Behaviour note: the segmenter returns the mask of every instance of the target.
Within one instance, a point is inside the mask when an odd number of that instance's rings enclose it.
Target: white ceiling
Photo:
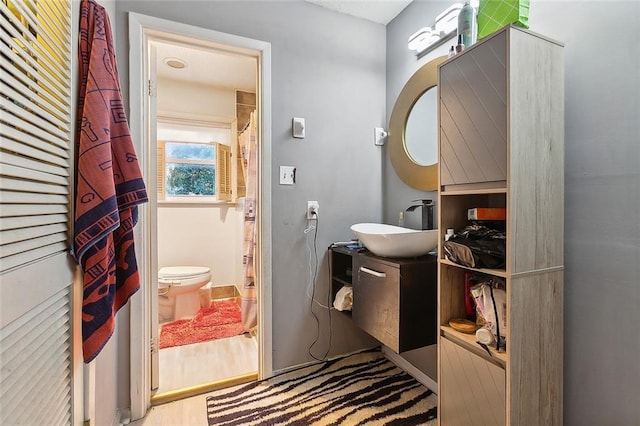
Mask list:
[[[220,88],[237,89],[252,91],[256,91],[257,67],[257,60],[248,56],[213,50],[206,50],[157,42],[157,75],[161,78],[192,82],[198,84],[213,86]],[[181,69],[174,69],[165,64],[165,58],[178,58],[185,62],[188,67]]]
[[[215,86],[220,88],[237,89],[252,91],[256,91],[257,63],[255,58],[220,51],[199,49],[157,42],[157,75],[161,78],[192,82],[196,84]],[[346,14],[386,25],[402,11],[413,0],[303,0],[340,13]],[[185,61],[188,67],[181,69],[174,69],[168,66],[163,62],[168,58],[177,58]]]
[[[305,0],[305,1],[342,13],[365,19],[386,25],[402,11],[413,0]]]

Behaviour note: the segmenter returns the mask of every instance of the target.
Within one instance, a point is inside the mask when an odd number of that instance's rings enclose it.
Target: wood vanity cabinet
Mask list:
[[[439,229],[461,230],[467,223],[467,209],[478,207],[506,207],[506,268],[497,270],[466,268],[449,260],[443,255],[444,233],[440,234],[438,268],[438,423],[444,426],[476,424],[539,425],[561,425],[563,390],[563,300],[564,98],[563,45],[538,34],[512,26],[507,26],[439,66],[439,142],[440,146]],[[506,350],[498,352],[492,347],[490,355],[476,343],[475,335],[458,332],[449,326],[450,319],[465,318],[464,284],[467,271],[503,279],[506,284]]]
[[[350,282],[353,289],[353,305],[351,313],[343,311],[350,316],[355,324],[384,345],[399,353],[436,343],[437,339],[437,290],[437,260],[435,256],[428,255],[417,258],[399,259],[379,257],[366,252],[361,253],[343,248],[335,248],[331,250],[332,268],[332,299],[342,286]]]

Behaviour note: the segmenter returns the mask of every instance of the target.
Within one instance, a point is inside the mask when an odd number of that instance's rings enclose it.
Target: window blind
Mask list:
[[[1,29],[0,34],[0,76],[0,219],[0,274],[53,255],[68,251],[67,236],[69,214],[69,181],[71,124],[71,5],[69,0],[34,1],[24,0],[0,0]]]
[[[158,141],[157,146],[157,182],[156,186],[157,190],[157,200],[165,200],[165,184],[166,180],[165,165],[165,141]]]

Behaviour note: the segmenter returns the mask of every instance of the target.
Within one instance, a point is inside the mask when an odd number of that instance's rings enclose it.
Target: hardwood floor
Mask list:
[[[154,394],[155,397],[181,390],[200,386],[227,379],[237,378],[258,372],[258,347],[256,335],[246,334],[194,344],[159,349],[159,387]],[[152,406],[144,418],[130,423],[134,426],[207,426],[206,397],[207,393]],[[238,296],[236,294],[228,295],[218,295],[218,297]]]
[[[156,393],[163,393],[238,376],[257,371],[258,367],[258,350],[256,338],[243,333],[243,335],[189,345],[161,349],[159,353],[159,387]]]
[[[144,418],[130,423],[131,426],[208,426],[207,416],[206,394],[204,394],[152,407]]]
[[[199,385],[238,376],[258,371],[258,350],[256,338],[245,334],[228,338],[190,345],[160,349],[159,364],[160,373],[158,394]],[[144,418],[129,424],[135,426],[204,426],[208,425],[206,413],[206,394],[195,396],[151,407]]]
[[[170,392],[258,372],[258,344],[255,336],[244,334],[237,336],[190,345],[161,349],[159,359],[160,381],[156,396]],[[207,426],[207,420],[206,393],[151,407],[144,418],[130,423],[134,426]]]

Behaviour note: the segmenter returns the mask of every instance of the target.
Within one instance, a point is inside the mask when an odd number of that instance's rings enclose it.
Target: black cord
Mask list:
[[[322,361],[325,359],[316,357],[312,352],[312,349],[318,341],[320,336],[320,321],[313,309],[315,300],[316,283],[317,273],[318,260],[317,251],[317,237],[319,222],[316,215],[316,223],[314,233],[314,252],[315,256],[314,271],[312,282],[312,293],[310,303],[310,311],[314,318],[316,323],[316,337],[308,348],[308,352],[311,357],[318,361]]]
[[[493,283],[492,279],[489,283],[491,297],[494,310],[495,319],[496,325],[496,332],[497,336],[496,343],[496,349],[499,351],[501,347],[501,340],[499,322],[498,313],[496,304],[493,291]]]
[[[326,358],[331,349],[332,341],[332,313],[331,315],[332,307],[332,286],[331,263],[329,258],[327,258],[327,264],[329,272],[329,284],[327,292],[327,304],[329,328],[328,347],[324,357]]]
[[[316,215],[316,223],[314,235],[314,248],[315,266],[312,286],[313,286],[310,306],[310,310],[316,322],[316,337],[309,347],[308,352],[311,357],[318,361],[325,361],[330,351],[332,343],[332,328],[331,305],[331,284],[327,294],[327,304],[326,309],[328,309],[329,331],[329,340],[327,349],[321,358],[315,356],[312,352],[312,348],[316,345],[320,337],[320,320],[313,309],[315,301],[316,288],[318,268],[319,263],[318,258],[317,244],[318,226],[319,221]],[[328,267],[330,272],[330,262],[328,262]]]

